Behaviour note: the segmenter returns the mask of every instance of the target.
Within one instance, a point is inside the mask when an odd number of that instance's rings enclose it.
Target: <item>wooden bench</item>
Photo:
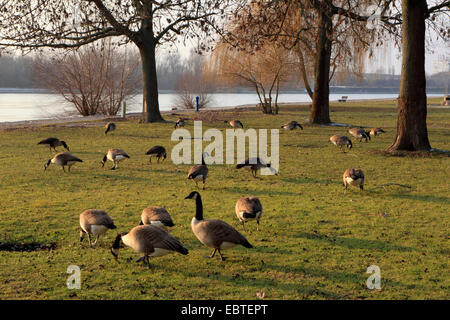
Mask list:
[[[338,102],[346,102],[348,98],[348,96],[342,96],[341,99],[338,100]]]

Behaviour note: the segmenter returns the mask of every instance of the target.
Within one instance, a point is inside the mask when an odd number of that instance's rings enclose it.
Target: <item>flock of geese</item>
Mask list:
[[[121,243],[133,249],[142,255],[136,262],[142,262],[150,267],[149,257],[160,257],[172,252],[177,252],[184,255],[188,255],[188,250],[177,238],[170,234],[167,230],[175,225],[168,211],[162,207],[150,206],[142,210],[140,223],[128,232],[118,234],[110,250],[113,256],[118,259]],[[205,219],[203,215],[203,206],[201,196],[198,191],[194,191],[184,198],[195,200],[196,207],[194,216],[191,222],[192,231],[198,240],[205,246],[214,249],[208,258],[213,258],[218,251],[223,262],[225,259],[221,251],[241,245],[247,248],[253,247],[247,239],[233,227],[220,219]],[[117,228],[112,218],[105,211],[89,209],[84,211],[80,214],[80,243],[87,235],[90,247],[95,246],[100,236],[104,234],[109,230]],[[236,202],[235,213],[245,232],[245,223],[253,220],[256,221],[258,232],[262,211],[262,205],[259,199],[255,197],[242,197]],[[82,160],[68,152],[60,152],[46,162],[44,166],[45,171],[50,164],[60,165],[65,173],[66,165],[70,173],[71,166]],[[188,180],[194,180],[198,189],[198,182],[202,182],[204,191],[208,172],[208,168],[205,162],[205,157],[210,156],[205,151],[202,155],[202,164],[192,167],[188,173]],[[348,169],[344,172],[343,179],[345,188],[344,195],[349,186],[359,186],[361,193],[364,183],[364,174],[361,169]],[[259,158],[249,158],[237,165],[236,169],[245,168],[251,171],[252,176],[256,178],[257,171],[263,168],[269,168],[276,174],[276,170]],[[120,161],[131,157],[124,150],[114,148],[108,150],[102,161],[102,168],[108,159],[113,162],[112,170],[117,169]],[[370,136],[376,136],[384,132],[381,128],[374,128],[367,132],[362,128],[352,128],[348,132],[355,137],[361,139],[370,140]],[[167,150],[161,146],[153,146],[145,153],[151,157],[156,157],[158,163],[167,159]],[[55,138],[48,138],[37,143],[48,146],[56,152],[56,147],[63,146],[67,151],[71,151],[66,142]],[[330,141],[337,146],[352,148],[352,142],[348,137],[338,134],[331,137]],[[281,126],[286,130],[303,129],[301,125],[294,120]],[[240,120],[231,120],[228,124],[234,128],[245,128]],[[110,121],[105,127],[105,135],[115,130],[117,126]],[[179,118],[175,124],[175,128],[185,126],[185,119]]]

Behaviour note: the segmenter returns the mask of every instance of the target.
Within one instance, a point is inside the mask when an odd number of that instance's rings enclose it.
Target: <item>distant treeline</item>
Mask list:
[[[33,57],[29,56],[12,56],[4,55],[0,57],[0,88],[42,88],[41,83],[35,78],[33,67]],[[160,55],[158,58],[158,86],[160,90],[176,90],[178,82],[187,71],[192,70],[192,66],[198,63],[198,58],[193,55],[186,59],[175,53]],[[341,76],[337,74],[329,85],[336,86],[342,86],[380,88],[398,88],[400,81],[400,75],[380,74],[363,74],[359,77],[356,75],[349,75]],[[427,77],[427,88],[444,88],[449,85],[450,72],[441,72]],[[281,89],[292,91],[298,90],[302,88],[301,84],[296,82],[287,84]],[[246,89],[242,87],[236,87],[232,88],[217,88],[221,91],[241,91]]]

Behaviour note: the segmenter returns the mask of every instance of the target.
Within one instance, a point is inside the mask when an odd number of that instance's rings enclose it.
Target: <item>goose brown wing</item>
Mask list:
[[[75,156],[70,153],[66,152],[64,152],[56,155],[55,157],[60,158],[63,162],[68,163],[66,162],[73,161],[82,162],[82,160]]]
[[[53,144],[59,141],[59,139],[52,137],[45,139],[40,141],[40,142],[37,143],[39,144]]]
[[[148,224],[152,221],[161,221],[164,225],[169,226],[173,226],[174,224],[172,220],[170,215],[166,209],[161,207],[148,207],[143,210],[142,215],[142,221],[147,224]]]
[[[213,240],[215,247],[219,247],[221,243],[225,242],[229,242],[246,246],[250,245],[245,237],[230,225],[223,221],[214,219],[215,220],[204,220],[206,224],[209,234],[213,236]]]
[[[154,146],[150,148],[146,153],[147,155],[154,154],[161,154],[166,152],[165,148],[161,146]]]
[[[91,209],[89,210],[85,210],[82,214],[87,223],[91,224],[108,226],[106,227],[115,229],[115,226],[112,219],[105,211],[101,210],[95,210]]]
[[[252,197],[246,197],[244,198],[240,198],[238,201],[236,206],[238,210],[238,212],[244,212],[253,214],[258,212],[262,210],[262,206],[258,198]]]
[[[188,249],[184,248],[180,241],[176,238],[160,228],[149,225],[139,226],[137,230],[143,242],[146,247],[159,248],[179,252],[184,254],[188,254]]]
[[[124,150],[120,149],[113,149],[116,155],[121,155],[127,158],[129,158],[129,156]]]
[[[206,176],[208,172],[208,168],[204,165],[199,165],[191,168],[188,173],[188,179],[192,179],[195,178],[200,175]]]

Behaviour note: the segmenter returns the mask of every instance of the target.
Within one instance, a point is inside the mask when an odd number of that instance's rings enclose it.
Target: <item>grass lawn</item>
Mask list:
[[[203,258],[213,250],[203,246],[193,235],[190,225],[195,209],[195,201],[184,199],[196,186],[186,178],[190,165],[174,165],[170,160],[170,151],[178,142],[170,139],[174,124],[142,124],[135,120],[117,121],[118,129],[105,137],[102,121],[89,126],[47,126],[0,130],[0,244],[56,243],[55,249],[26,252],[0,251],[0,299],[256,299],[256,291],[263,291],[268,299],[450,299],[449,260],[450,158],[445,155],[402,157],[387,156],[375,151],[387,148],[394,141],[396,122],[396,101],[362,102],[333,103],[331,117],[334,122],[382,128],[388,132],[367,143],[354,140],[354,149],[345,154],[329,142],[329,137],[335,133],[347,134],[347,128],[304,125],[304,130],[280,131],[280,175],[254,179],[248,171],[236,170],[233,165],[210,165],[206,191],[200,190],[203,200],[205,218],[219,218],[237,227],[253,245],[253,249],[238,247],[223,252],[228,261]],[[162,205],[170,212],[176,225],[171,231],[190,251],[188,256],[173,254],[151,260],[152,270],[133,261],[140,255],[129,248],[121,249],[118,264],[108,250],[118,232],[128,231],[139,223],[142,209],[150,205]],[[229,128],[222,120],[239,117],[247,128],[278,128],[287,121],[296,120],[302,123],[309,115],[308,106],[284,106],[278,116],[266,116],[255,110],[221,114],[221,120],[204,122],[202,128]],[[105,209],[114,220],[118,230],[109,231],[94,249],[79,243],[79,213],[88,208]],[[37,141],[54,136],[66,141],[72,153],[85,161],[72,167],[72,173],[63,173],[60,167],[52,165],[44,172],[43,165],[52,155],[48,148],[37,145]],[[450,150],[450,110],[431,106],[428,111],[429,138],[433,148]],[[259,233],[254,222],[247,224],[246,234],[238,223],[234,207],[238,197],[247,195],[258,196],[264,206]],[[343,197],[342,175],[346,168],[361,166],[366,176],[365,192],[360,196],[357,188],[352,188]],[[111,161],[101,168],[102,155],[111,147],[123,148],[132,158],[122,161],[117,171],[110,171]],[[149,163],[145,151],[153,145],[164,145],[169,151],[169,157],[163,164]],[[78,265],[81,269],[81,290],[69,290],[66,286],[68,265]],[[370,290],[366,287],[367,267],[378,265],[381,271],[381,290]],[[410,185],[411,189],[398,186],[380,187],[388,183]],[[185,127],[193,131],[192,120]],[[430,103],[438,104],[440,99],[430,99]],[[169,120],[175,120],[177,116],[165,116]]]

